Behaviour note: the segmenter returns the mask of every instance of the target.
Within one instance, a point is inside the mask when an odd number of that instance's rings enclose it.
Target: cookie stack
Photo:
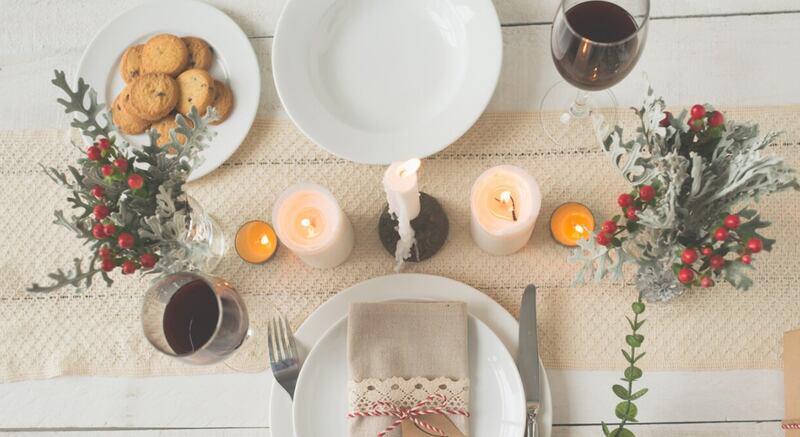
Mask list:
[[[169,131],[177,127],[175,113],[187,115],[193,106],[203,115],[209,106],[214,106],[220,118],[212,124],[221,124],[230,114],[233,107],[233,93],[227,85],[213,78],[208,71],[213,61],[213,52],[208,43],[199,38],[189,36],[181,38],[170,34],[158,34],[145,43],[129,47],[122,56],[120,71],[126,85],[112,104],[112,120],[124,134],[141,134],[151,126],[159,132],[158,145],[169,142]],[[178,141],[186,141],[179,137]]]

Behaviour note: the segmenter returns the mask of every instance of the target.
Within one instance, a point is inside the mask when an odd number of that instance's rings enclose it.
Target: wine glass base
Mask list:
[[[540,120],[543,130],[553,143],[560,146],[594,146],[601,143],[604,138],[610,133],[610,127],[615,125],[617,118],[617,101],[613,93],[609,90],[594,92],[589,92],[584,105],[576,106],[575,103],[579,90],[565,81],[559,81],[550,88],[540,102]]]

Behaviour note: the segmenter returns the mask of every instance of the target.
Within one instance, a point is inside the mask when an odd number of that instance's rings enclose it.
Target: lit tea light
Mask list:
[[[506,255],[516,252],[526,245],[530,238],[541,206],[541,193],[537,182],[532,176],[519,167],[502,165],[487,170],[477,178],[472,187],[470,199],[471,221],[470,227],[473,239],[480,248],[489,253],[497,255]]]
[[[563,245],[572,247],[577,245],[578,240],[590,237],[595,225],[595,221],[591,212],[587,207],[579,203],[571,202],[560,205],[553,213],[550,220],[550,228],[553,238],[559,243]]]
[[[328,268],[337,266],[348,258],[354,246],[354,234],[351,222],[341,209],[334,196],[325,188],[315,184],[303,183],[289,188],[281,194],[273,210],[273,222],[281,242],[308,265],[319,268]]]
[[[256,264],[260,264],[265,262],[272,258],[278,247],[278,240],[274,230],[268,223],[261,221],[255,220],[244,223],[238,230],[235,237],[235,247],[238,255],[246,262]]]

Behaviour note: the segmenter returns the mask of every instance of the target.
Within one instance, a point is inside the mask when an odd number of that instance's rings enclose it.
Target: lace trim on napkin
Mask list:
[[[419,377],[408,378],[394,377],[386,379],[369,378],[358,382],[349,381],[348,386],[350,411],[365,411],[370,409],[376,401],[388,401],[405,408],[410,408],[430,395],[436,393],[444,395],[447,399],[446,407],[456,409],[468,409],[469,403],[469,378],[455,379],[444,377],[431,378]]]

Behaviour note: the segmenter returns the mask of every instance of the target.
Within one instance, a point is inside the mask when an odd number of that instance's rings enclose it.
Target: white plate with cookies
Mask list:
[[[110,108],[114,122],[125,139],[134,144],[145,144],[148,140],[146,131],[152,128],[159,132],[161,141],[166,141],[170,129],[175,126],[176,113],[187,113],[194,105],[202,113],[210,106],[215,107],[220,118],[213,128],[217,134],[203,154],[205,160],[190,176],[190,181],[204,176],[222,165],[237,149],[247,135],[255,118],[259,103],[261,81],[257,58],[248,37],[230,17],[212,6],[192,0],[177,0],[168,2],[155,1],[130,9],[111,21],[97,33],[85,51],[78,67],[77,77],[82,78],[98,92],[98,99]]]

